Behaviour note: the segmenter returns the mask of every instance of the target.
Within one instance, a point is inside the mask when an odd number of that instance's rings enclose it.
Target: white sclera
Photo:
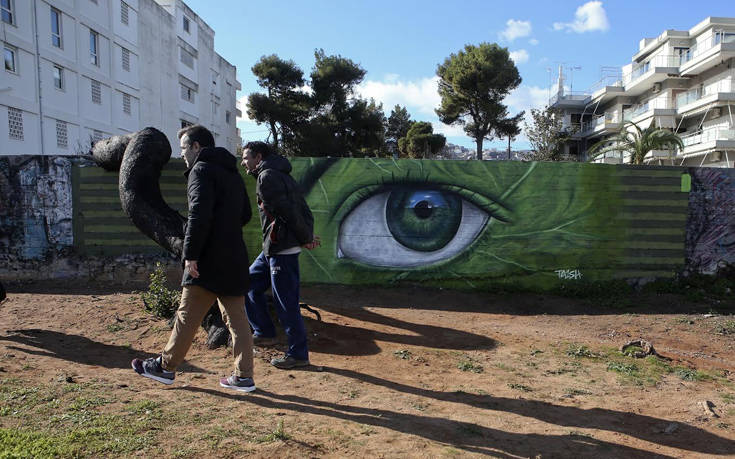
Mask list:
[[[386,208],[390,192],[385,192],[374,196],[364,201],[352,210],[340,225],[338,240],[338,257],[352,259],[370,265],[385,267],[419,267],[443,260],[458,254],[465,248],[472,243],[484,227],[488,219],[487,213],[462,198],[462,217],[457,232],[448,244],[438,250],[430,252],[417,251],[403,246],[391,235],[386,218]]]

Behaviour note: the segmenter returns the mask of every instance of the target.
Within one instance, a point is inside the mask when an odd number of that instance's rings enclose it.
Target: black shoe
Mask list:
[[[277,368],[282,369],[290,369],[309,366],[310,364],[309,360],[300,360],[293,357],[289,355],[285,355],[284,357],[276,358],[272,359],[270,363]]]
[[[136,358],[132,362],[132,368],[140,375],[168,385],[172,384],[175,378],[175,374],[174,372],[163,369],[161,363],[161,356],[154,358],[149,358],[144,360]]]

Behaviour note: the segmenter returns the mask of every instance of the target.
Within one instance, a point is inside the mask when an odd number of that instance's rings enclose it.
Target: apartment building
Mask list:
[[[645,38],[640,41],[638,52],[633,55],[631,62],[619,69],[603,68],[603,78],[588,91],[574,93],[565,90],[564,77],[560,69],[556,94],[551,97],[549,104],[563,112],[564,126],[575,133],[565,147],[566,153],[586,159],[591,146],[614,135],[630,120],[643,129],[651,125],[675,131],[683,140],[684,148],[667,151],[651,151],[645,161],[650,164],[720,167],[735,167],[735,18],[709,17],[687,31],[667,30],[655,38]],[[627,154],[621,152],[610,152],[596,161],[610,163],[628,162]]]
[[[153,126],[165,132],[176,154],[178,146],[177,132],[183,125],[199,123],[205,125],[215,134],[217,143],[234,152],[241,143],[235,117],[241,116],[236,103],[236,90],[240,89],[235,67],[214,51],[214,31],[181,0],[0,0],[0,40],[3,48],[4,68],[0,73],[0,155],[56,155],[69,156],[87,153],[92,141]]]

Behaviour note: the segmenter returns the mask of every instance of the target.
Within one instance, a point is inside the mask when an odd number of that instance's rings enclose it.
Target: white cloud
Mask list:
[[[610,26],[604,9],[601,1],[590,1],[576,9],[574,21],[569,23],[556,22],[553,25],[554,30],[565,30],[569,32],[583,33],[593,31],[607,31]]]
[[[519,20],[509,19],[506,23],[506,29],[499,33],[500,38],[511,42],[517,38],[525,37],[531,34],[532,28],[530,21],[523,21]]]
[[[510,58],[513,60],[516,65],[528,62],[529,58],[529,56],[528,52],[524,49],[519,49],[521,50],[512,51],[508,54],[510,54]]]
[[[539,44],[539,40],[533,38],[529,40],[529,44],[530,44],[534,46]]]
[[[467,136],[462,125],[447,125],[439,121],[433,121],[432,125],[434,129],[434,133],[441,134],[448,138],[457,137],[467,137]]]
[[[508,105],[510,113],[517,113],[524,110],[529,114],[531,108],[542,108],[547,105],[550,93],[549,88],[535,86],[521,85],[514,90],[505,98],[504,103]]]
[[[438,93],[438,76],[412,81],[401,81],[398,75],[390,75],[382,81],[366,80],[357,87],[357,93],[364,98],[372,98],[383,103],[384,110],[389,114],[393,107],[398,104],[407,107],[410,112],[426,115],[434,115],[434,109],[440,105],[440,97]]]

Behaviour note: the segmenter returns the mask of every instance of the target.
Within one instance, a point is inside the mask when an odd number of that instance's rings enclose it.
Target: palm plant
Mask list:
[[[656,127],[652,125],[642,130],[635,122],[628,121],[618,133],[612,137],[596,143],[589,150],[591,160],[612,151],[621,151],[630,153],[630,163],[638,165],[643,164],[646,156],[650,151],[655,150],[669,149],[675,147],[683,148],[683,143],[681,139],[677,134],[666,129]],[[628,126],[632,126],[635,130],[629,130]]]

